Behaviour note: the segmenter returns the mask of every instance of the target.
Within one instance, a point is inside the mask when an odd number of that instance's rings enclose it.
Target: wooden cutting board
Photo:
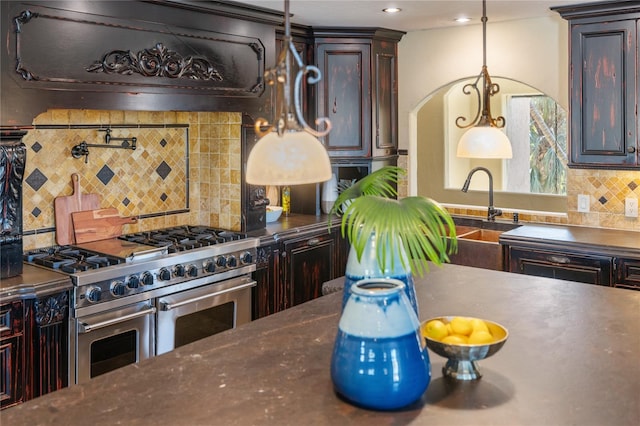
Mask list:
[[[116,208],[105,208],[92,210],[74,212],[71,214],[75,239],[76,244],[83,243],[114,238],[122,235],[122,225],[126,224],[137,223],[137,217],[121,217]]]
[[[75,241],[71,214],[78,211],[99,209],[101,206],[101,200],[98,194],[81,194],[80,182],[78,174],[74,173],[71,176],[73,190],[72,195],[66,196],[56,197],[54,201],[55,220],[56,230],[56,244],[63,245],[73,244]]]

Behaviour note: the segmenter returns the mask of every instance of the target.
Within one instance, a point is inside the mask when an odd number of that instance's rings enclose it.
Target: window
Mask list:
[[[442,203],[450,205],[487,206],[488,177],[484,173],[473,175],[469,193],[462,193],[461,189],[468,174],[474,167],[483,166],[492,172],[496,207],[507,209],[566,213],[567,113],[557,102],[536,89],[521,82],[498,77],[491,80],[500,85],[500,92],[491,98],[491,109],[493,117],[504,116],[506,123],[504,130],[511,141],[514,157],[507,160],[457,158],[456,153],[458,141],[466,129],[459,129],[455,123],[457,117],[462,116],[470,120],[475,116],[478,106],[478,98],[463,94],[462,87],[476,78],[467,78],[449,83],[429,95],[417,112],[417,141],[416,160],[418,164],[416,174],[418,195],[428,196]]]
[[[514,149],[514,158],[506,161],[507,174],[505,190],[511,192],[554,194],[566,195],[567,161],[567,119],[565,111],[550,97],[543,95],[505,95],[508,124],[506,131]]]

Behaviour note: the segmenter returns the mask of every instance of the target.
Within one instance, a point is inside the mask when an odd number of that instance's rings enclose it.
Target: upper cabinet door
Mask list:
[[[375,58],[375,83],[376,87],[375,94],[376,98],[374,104],[374,123],[375,139],[374,156],[381,156],[394,154],[398,146],[397,139],[397,82],[396,73],[397,67],[395,54],[385,53],[376,53]]]
[[[371,135],[371,82],[370,45],[353,43],[319,43],[316,50],[317,64],[322,73],[323,78],[317,97],[318,115],[329,118],[332,124],[332,131],[324,137],[324,142],[330,156],[351,157],[370,157]]]
[[[571,25],[571,166],[630,168],[637,168],[640,164],[638,160],[638,128],[637,107],[638,87],[636,81],[638,62],[637,20],[623,20]]]

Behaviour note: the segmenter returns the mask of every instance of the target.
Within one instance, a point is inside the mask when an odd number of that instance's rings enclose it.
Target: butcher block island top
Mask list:
[[[383,412],[360,409],[341,400],[333,391],[330,375],[330,360],[340,314],[341,294],[334,293],[183,347],[174,351],[100,376],[85,384],[72,386],[3,411],[0,417],[5,425],[154,425],[336,425],[353,424],[374,425],[409,424],[424,425],[637,425],[640,421],[640,292],[446,264],[415,281],[422,320],[443,315],[467,315],[489,319],[508,327],[510,337],[500,352],[479,362],[483,378],[468,383],[444,378],[441,370],[446,360],[431,352],[432,382],[419,402],[400,411]]]

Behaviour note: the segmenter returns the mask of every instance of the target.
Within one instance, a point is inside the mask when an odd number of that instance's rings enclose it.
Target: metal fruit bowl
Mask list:
[[[435,340],[423,335],[426,341],[427,347],[437,354],[448,359],[443,369],[443,375],[460,380],[473,380],[478,379],[482,376],[478,368],[477,361],[491,356],[500,350],[508,338],[508,330],[503,326],[499,324],[488,320],[482,319],[488,327],[490,332],[496,340],[488,344],[448,344]],[[439,320],[446,324],[452,320],[454,316],[439,317],[431,318],[422,323],[423,325],[432,320]]]

